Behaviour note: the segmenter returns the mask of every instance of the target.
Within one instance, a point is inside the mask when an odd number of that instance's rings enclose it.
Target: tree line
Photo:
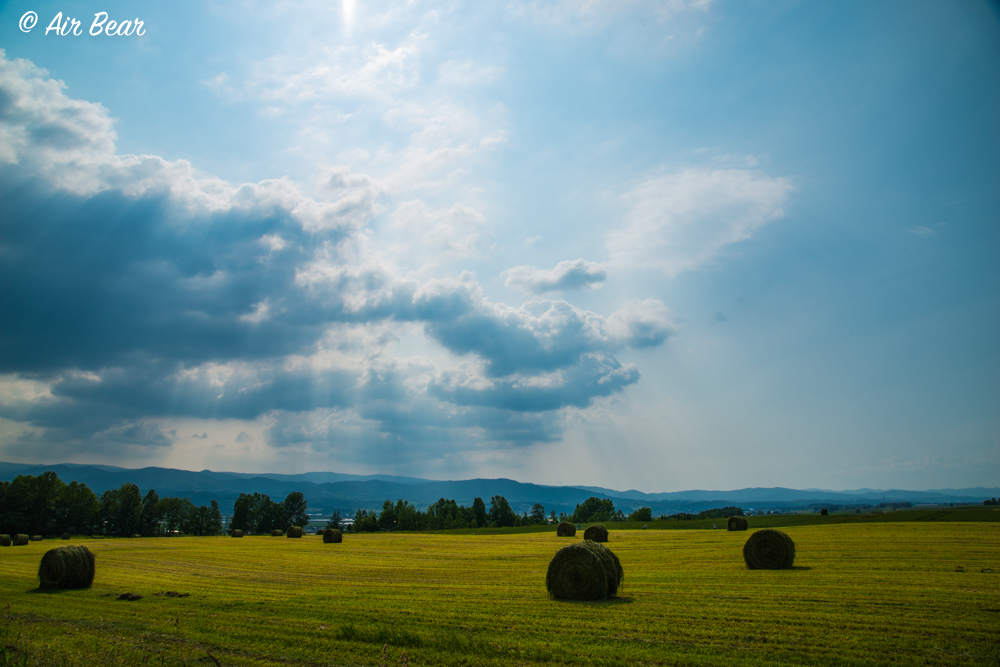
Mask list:
[[[37,476],[21,475],[9,482],[0,481],[0,533],[57,535],[65,533],[116,536],[154,536],[181,533],[195,535],[218,535],[223,530],[221,513],[217,502],[213,499],[210,505],[197,507],[187,498],[161,497],[152,489],[143,496],[138,486],[132,483],[124,483],[119,488],[106,491],[99,497],[84,484],[73,481],[69,484],[64,483],[55,472],[49,471]]]
[[[505,527],[540,525],[558,521],[571,521],[575,523],[584,523],[626,521],[652,521],[652,510],[646,506],[627,515],[615,508],[612,499],[592,497],[575,506],[573,514],[561,513],[557,519],[554,509],[547,518],[543,504],[535,503],[530,512],[524,512],[520,515],[514,512],[506,498],[498,495],[491,498],[489,511],[482,498],[476,497],[470,507],[458,504],[455,500],[441,498],[422,512],[407,500],[399,499],[394,503],[390,500],[385,500],[381,511],[358,509],[349,529],[358,532],[438,530],[462,528]],[[329,527],[339,527],[339,513],[336,514],[336,525],[332,519]]]

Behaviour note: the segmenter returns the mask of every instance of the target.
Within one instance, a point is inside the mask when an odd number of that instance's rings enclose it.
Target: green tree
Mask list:
[[[584,503],[576,505],[572,518],[573,522],[577,523],[609,521],[615,516],[615,508],[612,500],[607,498],[590,497]]]
[[[388,499],[384,501],[382,511],[379,515],[377,521],[378,529],[382,531],[388,531],[395,530],[397,522],[396,506]]]
[[[358,509],[356,513],[352,527],[352,532],[375,532],[379,529],[377,521],[378,517],[376,511],[369,512],[366,510]]]
[[[72,481],[64,490],[56,502],[55,510],[57,523],[61,532],[67,532],[75,534],[91,534],[99,531],[99,525],[100,503],[96,495],[84,484]]]
[[[163,529],[168,535],[178,532],[187,532],[186,529],[190,527],[190,517],[195,508],[192,502],[186,498],[167,497],[159,500],[157,504],[158,509],[161,514]]]
[[[546,523],[545,508],[539,503],[535,503],[532,508],[530,518],[533,523]]]
[[[133,483],[125,483],[119,488],[118,497],[118,509],[116,521],[116,534],[122,536],[130,536],[138,533],[142,499],[139,487]]]
[[[301,526],[306,526],[309,522],[309,517],[307,513],[307,503],[303,494],[297,490],[288,494],[288,495],[282,503],[282,523],[286,529],[290,525]]]
[[[490,525],[498,527],[510,527],[515,525],[516,521],[516,517],[507,500],[501,495],[491,497],[491,506],[488,517]]]
[[[628,521],[641,521],[645,522],[652,521],[652,510],[648,507],[642,507],[632,512],[628,517]]]
[[[408,531],[419,530],[421,527],[420,523],[421,515],[412,504],[405,500],[399,499],[394,509],[397,523],[396,529],[402,531]]]
[[[329,521],[327,527],[331,529],[342,529],[343,525],[343,521],[339,510],[335,510],[331,516]]]
[[[475,527],[483,527],[486,525],[487,517],[487,513],[483,499],[480,497],[476,497],[473,502],[472,509],[476,525]]]
[[[211,522],[211,532],[206,533],[210,535],[218,535],[222,533],[223,529],[222,515],[217,501],[213,499],[210,504],[211,514],[210,520]]]
[[[142,536],[154,536],[160,534],[160,527],[161,513],[158,508],[159,500],[159,496],[155,490],[151,490],[143,497],[140,509],[138,531]]]

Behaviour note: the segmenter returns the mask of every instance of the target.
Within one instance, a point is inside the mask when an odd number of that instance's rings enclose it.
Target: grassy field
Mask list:
[[[324,545],[319,537],[176,538],[77,540],[96,553],[98,569],[93,589],[50,593],[36,592],[38,563],[45,550],[66,542],[48,541],[0,550],[1,664],[202,665],[374,665],[379,664],[486,665],[1000,665],[1000,522],[909,521],[795,525],[785,528],[798,545],[795,570],[748,571],[740,554],[747,534],[713,530],[614,530],[609,543],[626,569],[620,598],[596,604],[550,601],[543,586],[547,564],[554,552],[575,538],[557,538],[553,532],[497,535],[391,534],[347,535],[343,543]],[[137,601],[118,600],[126,592],[143,596]]]

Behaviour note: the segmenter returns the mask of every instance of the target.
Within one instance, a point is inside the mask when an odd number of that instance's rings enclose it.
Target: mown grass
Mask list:
[[[324,545],[321,539],[277,540],[268,537],[83,540],[97,555],[97,576],[91,590],[37,592],[37,563],[53,541],[0,550],[0,605],[9,608],[3,632],[20,638],[5,655],[10,664],[379,665],[384,644],[393,665],[405,654],[412,663],[440,665],[997,665],[1000,648],[1000,523],[917,522],[793,525],[782,528],[797,542],[796,568],[785,571],[748,571],[740,553],[748,533],[719,530],[615,530],[608,544],[622,560],[626,578],[619,598],[599,604],[550,601],[544,587],[545,570],[554,551],[577,538],[558,538],[552,532],[509,535],[370,534],[345,536],[343,544]],[[143,596],[139,601],[117,600],[126,591]],[[162,595],[167,592],[189,593],[186,598]]]

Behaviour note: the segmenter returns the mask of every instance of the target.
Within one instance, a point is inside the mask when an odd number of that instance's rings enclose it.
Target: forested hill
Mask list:
[[[110,466],[66,464],[38,465],[0,462],[0,480],[10,480],[19,475],[38,475],[46,471],[55,471],[64,482],[76,481],[85,484],[98,495],[128,482],[136,483],[143,493],[154,488],[161,497],[188,497],[197,505],[218,501],[224,512],[229,512],[240,493],[264,493],[279,501],[293,491],[301,491],[308,501],[309,511],[330,513],[336,510],[353,515],[356,509],[380,509],[384,500],[405,499],[422,509],[441,498],[449,498],[469,507],[477,496],[488,500],[495,495],[504,496],[516,513],[528,512],[535,503],[542,503],[548,511],[571,513],[576,505],[591,496],[610,498],[616,507],[627,512],[645,506],[652,508],[654,514],[697,511],[730,505],[758,508],[806,507],[816,504],[877,504],[884,502],[934,503],[977,502],[1000,495],[1000,488],[951,489],[938,491],[863,490],[842,492],[780,488],[756,488],[728,491],[709,491],[699,490],[652,494],[595,487],[549,486],[523,483],[508,479],[476,479],[456,481],[439,481],[384,475],[361,476],[327,472],[314,472],[295,475],[231,473],[204,470],[199,472],[155,467],[129,469]]]

